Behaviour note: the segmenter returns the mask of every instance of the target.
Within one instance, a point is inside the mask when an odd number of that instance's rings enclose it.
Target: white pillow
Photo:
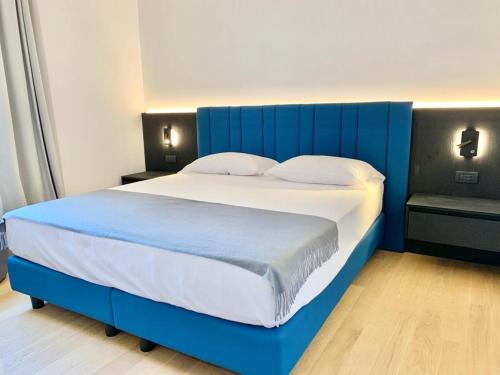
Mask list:
[[[247,176],[262,175],[269,169],[278,164],[275,160],[251,154],[231,152],[212,154],[198,159],[185,167],[181,172],[196,173],[218,174]]]
[[[339,157],[310,155],[302,155],[288,160],[268,170],[266,174],[271,175],[286,180],[297,182],[348,186],[363,187],[367,185],[369,181],[375,179],[383,182],[385,177],[369,164],[359,160]]]

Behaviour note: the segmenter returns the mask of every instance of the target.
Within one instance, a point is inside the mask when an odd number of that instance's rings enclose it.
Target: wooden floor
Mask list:
[[[402,254],[382,251],[378,251],[356,279],[295,368],[294,374],[500,374],[500,269],[496,268],[406,253]],[[164,348],[158,348],[147,354],[138,351],[138,339],[123,333],[113,338],[105,337],[100,323],[49,305],[40,310],[31,311],[28,297],[10,291],[7,281],[0,284],[0,373],[7,374],[220,374],[228,372]]]

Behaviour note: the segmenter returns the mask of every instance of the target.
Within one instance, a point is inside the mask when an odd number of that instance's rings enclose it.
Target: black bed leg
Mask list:
[[[35,297],[30,296],[32,307],[34,310],[42,308],[46,305],[45,304],[44,300],[39,299]]]
[[[156,344],[150,341],[145,339],[141,339],[139,346],[141,351],[144,352],[149,352],[153,350],[156,346]]]
[[[119,334],[121,332],[117,328],[111,325],[107,324],[105,324],[105,333],[107,337],[113,337]]]

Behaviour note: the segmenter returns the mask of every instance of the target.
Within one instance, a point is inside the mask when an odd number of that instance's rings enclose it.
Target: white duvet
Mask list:
[[[354,249],[381,211],[383,191],[383,184],[372,184],[365,190],[358,190],[337,186],[294,183],[267,176],[237,176],[179,173],[174,175],[118,187],[114,189],[162,195],[272,210],[315,215],[336,221],[339,232],[339,251],[328,261],[312,273],[299,292],[289,314],[279,321],[275,321],[273,292],[267,280],[242,268],[214,260],[111,239],[100,238],[16,219],[9,220],[7,229],[9,246],[16,255],[58,271],[98,284],[115,288],[156,301],[164,302],[198,312],[238,322],[271,327],[283,324],[300,309],[320,293],[333,279],[343,266]]]

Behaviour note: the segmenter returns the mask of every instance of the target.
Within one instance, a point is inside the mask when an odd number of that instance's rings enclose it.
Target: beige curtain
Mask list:
[[[43,82],[40,63],[38,59],[37,46],[32,24],[29,0],[17,0],[15,1],[0,1],[0,41],[2,56],[2,62],[0,66],[0,94],[1,98],[0,123],[0,148],[2,155],[0,159],[0,193],[2,197],[4,210],[9,210],[27,203],[33,203],[65,195],[59,162],[57,143],[46,100],[46,94]]]
[[[29,0],[0,1],[0,203],[0,217],[7,211],[28,204],[64,196],[64,188],[58,154],[57,141],[53,131],[51,118],[46,99],[46,88],[43,81],[42,68],[38,56],[36,35],[34,33]]]
[[[26,204],[26,199],[20,176],[13,125],[6,79],[4,62],[2,52],[0,49],[0,218],[4,213],[4,211],[21,206]],[[0,220],[0,251],[4,251],[6,247],[5,224]]]
[[[7,258],[9,254],[7,247],[5,228],[5,223],[1,222],[0,223],[0,282],[5,279],[5,277],[7,273]],[[2,214],[3,210],[2,201],[0,196],[0,215]]]

